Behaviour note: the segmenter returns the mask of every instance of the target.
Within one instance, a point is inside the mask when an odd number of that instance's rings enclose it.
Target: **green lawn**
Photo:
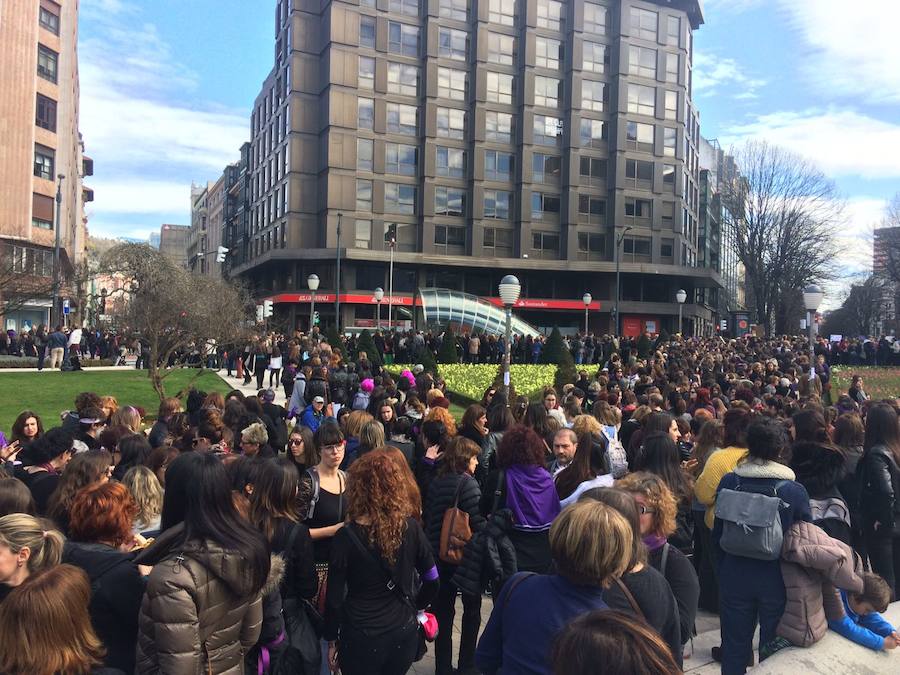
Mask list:
[[[23,373],[0,372],[0,391],[6,392],[0,399],[0,429],[8,435],[12,424],[22,410],[32,409],[42,417],[45,428],[58,425],[60,412],[71,409],[76,395],[81,392],[91,391],[101,395],[114,395],[121,405],[133,405],[142,407],[149,418],[155,418],[160,401],[150,384],[146,370],[124,369],[120,371],[91,371],[67,372],[51,371]],[[197,381],[195,386],[207,392],[216,391],[227,393],[232,388],[213,372],[206,372]],[[174,371],[165,380],[166,392],[173,395],[197,373],[191,369]]]
[[[895,398],[900,397],[900,367],[845,366],[835,366],[833,370],[833,385],[832,396],[835,401],[840,394],[846,393],[852,379],[852,375],[857,374],[863,378],[864,391],[873,399],[878,400],[886,398]]]

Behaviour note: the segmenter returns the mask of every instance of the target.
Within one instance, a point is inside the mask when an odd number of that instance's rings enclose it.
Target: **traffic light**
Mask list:
[[[265,300],[263,304],[263,318],[269,318],[273,316],[273,301],[269,300]]]
[[[256,305],[256,313],[257,323],[262,323],[264,319],[264,309],[263,305]]]
[[[385,243],[389,245],[392,249],[396,244],[397,232],[397,223],[392,223],[387,226],[384,239]]]
[[[319,325],[320,323],[320,318],[318,310],[314,311],[313,322],[314,325]]]
[[[215,259],[217,263],[225,263],[225,258],[228,253],[230,249],[220,245],[217,249],[216,257]]]

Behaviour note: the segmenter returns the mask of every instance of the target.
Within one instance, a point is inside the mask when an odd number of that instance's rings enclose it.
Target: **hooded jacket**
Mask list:
[[[865,452],[858,465],[857,470],[860,477],[860,508],[863,526],[870,527],[876,522],[884,526],[895,535],[900,535],[900,471],[890,449],[883,445],[875,445]]]
[[[479,595],[486,589],[490,588],[493,593],[498,593],[506,580],[518,571],[517,564],[516,550],[508,535],[512,528],[512,513],[507,509],[501,509],[494,513],[481,531],[475,532],[463,551],[463,558],[451,580],[464,594]]]
[[[777,634],[797,646],[808,647],[822,638],[827,631],[829,622],[842,620],[845,615],[840,595],[837,588],[856,593],[862,592],[863,585],[861,564],[854,554],[852,549],[844,543],[827,535],[822,529],[810,523],[797,520],[784,535],[781,559],[781,567],[786,593],[786,603],[784,612],[777,629]]]
[[[242,675],[244,655],[255,645],[260,636],[262,619],[262,605],[260,591],[253,589],[242,560],[232,552],[223,549],[216,542],[192,540],[179,547],[173,547],[183,531],[180,525],[163,533],[152,546],[136,558],[135,563],[154,565],[140,610],[136,672],[141,674],[192,675],[211,673],[218,675]]]

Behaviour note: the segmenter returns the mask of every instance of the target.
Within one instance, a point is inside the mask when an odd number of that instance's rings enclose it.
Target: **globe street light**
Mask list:
[[[320,281],[319,277],[315,274],[310,274],[307,279],[308,288],[310,289],[311,293],[310,327],[310,334],[312,334],[314,326],[315,308],[315,302],[316,292],[319,287]]]
[[[682,332],[682,319],[683,305],[687,298],[687,294],[685,290],[679,289],[676,293],[676,299],[678,303],[679,309],[679,314],[678,333],[681,334]]]
[[[810,358],[811,364],[814,357],[814,339],[815,335],[814,316],[825,295],[822,290],[818,285],[812,284],[804,288],[803,295],[804,304],[807,311],[807,322],[810,352]]]
[[[589,292],[585,292],[582,298],[585,308],[585,338],[588,333],[588,315],[589,307],[592,301],[592,296]]]
[[[501,300],[505,308],[506,317],[505,332],[505,339],[506,343],[504,352],[503,367],[503,389],[508,403],[509,398],[511,343],[511,312],[512,308],[517,301],[521,291],[521,286],[519,280],[513,275],[506,275],[502,279],[499,285],[499,291]]]
[[[381,330],[380,317],[380,305],[384,297],[384,291],[381,287],[377,287],[374,291],[374,298],[377,304],[377,311],[376,326],[377,330]]]
[[[615,297],[614,314],[615,313],[613,331],[616,336],[621,335],[620,324],[619,302],[620,292],[620,254],[621,246],[626,234],[633,229],[630,225],[624,228],[619,236],[615,238],[616,287],[615,291],[616,295]]]

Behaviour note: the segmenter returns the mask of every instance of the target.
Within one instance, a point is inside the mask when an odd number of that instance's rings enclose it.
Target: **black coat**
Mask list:
[[[877,445],[867,450],[858,465],[861,486],[860,509],[863,527],[870,527],[876,522],[892,531],[894,535],[900,535],[900,482],[900,471],[890,449],[882,445]]]
[[[428,490],[424,511],[424,529],[429,542],[435,555],[439,554],[440,537],[444,515],[447,510],[453,507],[457,489],[459,485],[459,499],[456,505],[459,509],[469,514],[469,524],[473,533],[479,531],[484,526],[485,520],[480,511],[479,506],[481,494],[477,481],[467,474],[445,474],[432,480]]]
[[[494,514],[480,532],[476,532],[464,550],[463,559],[452,578],[452,582],[464,593],[470,595],[479,595],[489,587],[496,596],[506,580],[518,571],[517,564],[516,550],[508,535],[512,528],[512,515],[509,510],[503,509]]]
[[[271,402],[266,402],[261,405],[263,411],[272,421],[275,433],[275,438],[269,437],[269,443],[275,450],[280,452],[285,448],[288,438],[288,434],[286,422],[287,412],[284,407]]]
[[[131,673],[135,671],[135,653],[138,629],[138,617],[145,588],[145,582],[133,560],[133,555],[121,552],[103,544],[80,543],[68,541],[65,546],[62,562],[79,567],[87,573],[91,583],[91,596],[89,611],[93,627],[107,650],[104,665]]]

